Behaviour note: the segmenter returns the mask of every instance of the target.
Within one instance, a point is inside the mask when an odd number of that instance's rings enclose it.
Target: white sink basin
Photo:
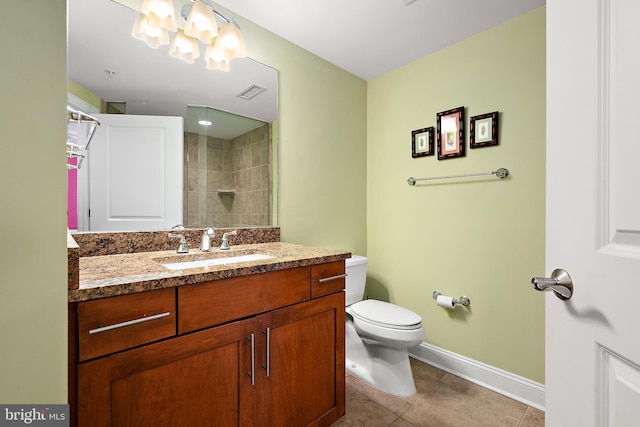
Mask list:
[[[172,270],[178,270],[210,266],[230,264],[263,260],[273,258],[272,256],[261,254],[249,254],[245,255],[242,255],[218,258],[206,259],[200,260],[169,263],[161,264],[166,268]]]

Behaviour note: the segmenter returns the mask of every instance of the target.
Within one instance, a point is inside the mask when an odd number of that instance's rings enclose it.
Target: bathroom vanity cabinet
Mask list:
[[[71,403],[77,407],[77,424],[82,427],[115,426],[327,426],[345,414],[345,342],[344,261],[333,262],[112,297],[69,304],[71,385],[77,392]]]

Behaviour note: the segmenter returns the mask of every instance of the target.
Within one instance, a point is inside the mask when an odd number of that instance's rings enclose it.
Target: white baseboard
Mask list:
[[[419,346],[408,350],[411,356],[426,363],[513,399],[544,411],[545,391],[545,386],[541,384],[528,379],[500,369],[474,360],[424,342]]]

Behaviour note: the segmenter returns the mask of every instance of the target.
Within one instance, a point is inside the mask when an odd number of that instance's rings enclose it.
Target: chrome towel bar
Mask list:
[[[508,169],[504,168],[500,168],[494,171],[474,173],[441,176],[425,178],[416,178],[410,177],[407,181],[409,185],[414,186],[417,181],[433,180],[444,179],[448,179],[468,177],[488,175],[492,175],[495,174],[497,178],[503,179],[507,177],[509,173]]]

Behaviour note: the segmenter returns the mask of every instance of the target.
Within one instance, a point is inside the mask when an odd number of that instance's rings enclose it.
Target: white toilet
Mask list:
[[[394,395],[407,396],[415,394],[416,390],[408,357],[408,349],[417,346],[424,340],[425,332],[421,317],[417,314],[400,306],[377,300],[363,300],[366,278],[367,257],[354,255],[346,261],[346,368],[352,374],[380,390]]]

